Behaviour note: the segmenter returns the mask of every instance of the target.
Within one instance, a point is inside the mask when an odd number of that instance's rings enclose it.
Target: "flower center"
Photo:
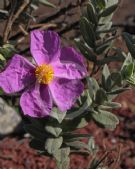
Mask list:
[[[54,71],[52,66],[51,65],[43,64],[42,65],[37,67],[35,71],[35,74],[39,83],[45,84],[49,84],[52,80],[54,76]]]

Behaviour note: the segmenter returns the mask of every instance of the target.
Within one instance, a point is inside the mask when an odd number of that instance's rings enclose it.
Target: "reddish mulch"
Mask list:
[[[135,169],[135,131],[134,133],[135,125],[135,114],[128,108],[127,107],[126,103],[130,102],[131,98],[133,98],[133,91],[131,92],[127,92],[119,97],[117,100],[121,100],[121,101],[125,108],[114,112],[118,117],[119,115],[120,123],[114,131],[110,131],[105,129],[104,130],[99,128],[92,122],[84,129],[81,130],[81,132],[86,133],[90,133],[95,137],[96,141],[96,142],[100,148],[100,151],[99,156],[102,157],[106,149],[107,151],[112,149],[112,151],[109,155],[108,160],[108,164],[112,160],[120,159],[114,168],[111,167],[108,169]],[[55,169],[55,163],[50,159],[42,156],[42,157],[37,154],[34,150],[29,147],[28,143],[28,139],[18,140],[16,139],[18,138],[6,138],[0,141],[0,169]],[[71,164],[70,169],[86,169],[90,159],[90,157],[84,158],[86,157],[75,155],[77,156],[73,155],[71,157]],[[133,102],[132,100],[132,104],[133,106]]]

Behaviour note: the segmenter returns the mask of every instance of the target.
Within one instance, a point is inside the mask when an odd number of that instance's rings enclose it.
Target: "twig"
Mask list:
[[[52,23],[48,24],[47,23],[45,24],[38,24],[30,25],[30,29],[42,28],[40,29],[46,28],[46,29],[51,27],[55,28],[53,27],[57,27],[57,25]]]
[[[14,16],[15,9],[15,5],[14,8],[14,10],[12,10],[12,16],[11,14],[7,23],[6,28],[4,32],[4,37],[3,42],[6,43],[8,39],[8,37],[12,29],[13,24],[19,16],[28,6],[31,2],[31,0],[28,0],[26,1],[22,4]]]
[[[19,25],[20,30],[22,31],[25,36],[29,35],[28,34],[28,32],[24,29],[22,25]]]
[[[10,29],[12,26],[11,27],[12,23],[12,18],[15,11],[16,5],[16,0],[14,0],[13,2],[12,0],[11,7],[11,11],[8,19],[6,24],[3,36],[3,42],[6,43],[7,41]]]
[[[116,169],[117,165],[120,160],[121,152],[122,145],[120,143],[118,154],[117,158],[114,164],[110,169]]]

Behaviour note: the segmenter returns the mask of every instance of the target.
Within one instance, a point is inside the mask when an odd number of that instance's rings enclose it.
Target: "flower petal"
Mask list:
[[[49,86],[45,85],[36,84],[34,85],[29,89],[23,93],[20,100],[20,104],[25,115],[28,115],[32,117],[43,117],[48,116],[52,108],[52,99],[48,89],[48,87]]]
[[[84,64],[84,59],[82,55],[73,48],[71,47],[63,47],[61,50],[61,54],[60,59],[63,64],[63,62],[65,63],[69,62],[67,63],[75,63],[81,66],[81,67],[84,72],[88,72],[86,70],[86,66]]]
[[[52,31],[47,31],[35,30],[31,32],[31,52],[34,58],[38,65],[44,64],[45,63],[47,64],[54,61],[58,59],[60,55],[60,41],[59,37],[57,33]]]
[[[86,69],[81,67],[79,64],[73,63],[62,63],[58,62],[54,64],[53,63],[54,75],[54,76],[59,78],[74,79],[81,79],[85,77],[87,73],[86,74]]]
[[[20,91],[35,80],[34,71],[35,69],[33,65],[27,60],[23,57],[17,54],[10,60],[10,61],[8,65],[4,71],[0,73],[0,86],[5,92],[10,94],[11,93],[19,92]]]
[[[61,111],[65,111],[71,108],[74,103],[75,103],[76,99],[80,96],[83,91],[83,87],[84,89],[82,82],[80,80],[76,80],[60,79],[54,79],[52,83],[49,84],[49,86],[52,96],[54,100],[54,101],[58,107]]]
[[[62,49],[61,52],[60,62],[53,63],[53,65],[56,78],[57,77],[65,78],[70,79],[81,79],[87,75],[86,65],[85,67],[84,63],[83,58],[78,52],[73,49],[75,48],[68,47],[70,48],[66,47]]]

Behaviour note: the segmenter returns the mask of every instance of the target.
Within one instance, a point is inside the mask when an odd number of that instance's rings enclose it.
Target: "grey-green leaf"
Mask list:
[[[63,140],[63,138],[61,137],[57,137],[59,138],[48,138],[45,142],[45,148],[49,154],[52,154],[61,147]]]
[[[130,51],[131,54],[134,59],[135,57],[135,45],[132,41],[132,38],[130,34],[128,33],[123,33],[123,37],[125,41],[129,51]]]
[[[56,160],[60,162],[65,161],[65,159],[69,156],[70,152],[70,148],[68,147],[64,148],[62,148],[57,150],[56,152],[55,150],[54,156],[56,159]]]
[[[70,148],[68,147],[66,148],[62,148],[58,150],[54,153],[54,156],[56,160],[56,162],[58,169],[68,169],[69,167],[70,160],[69,156],[70,152]]]
[[[101,88],[98,90],[97,90],[96,94],[95,103],[99,105],[103,103],[105,102],[103,101],[107,101],[107,95],[105,91]]]
[[[92,98],[90,99],[95,99],[96,93],[99,88],[99,86],[96,80],[97,79],[91,78],[87,78],[88,88],[90,97]]]
[[[53,108],[51,114],[50,112],[50,116],[56,119],[57,119],[58,122],[61,123],[65,117],[66,116],[66,112],[60,112],[57,108]]]
[[[88,3],[87,7],[87,11],[88,19],[89,21],[96,25],[98,20],[97,21],[97,16],[94,6],[93,7],[92,3]]]
[[[111,129],[114,129],[119,122],[118,118],[113,114],[107,111],[103,110],[99,110],[98,113],[93,113],[91,114],[94,120],[98,123],[105,127],[107,127]]]
[[[46,131],[56,137],[57,137],[61,134],[62,130],[60,127],[54,126],[55,127],[46,125],[45,128]]]
[[[119,4],[115,4],[105,9],[100,15],[100,17],[105,17],[113,13],[116,9],[118,5]]]
[[[55,8],[56,8],[56,6],[47,0],[40,0],[38,1],[44,5],[49,6]]]
[[[80,24],[80,29],[84,39],[88,45],[89,47],[94,48],[95,46],[95,35],[92,24],[86,19],[88,18],[83,17],[82,19],[81,17]]]
[[[104,104],[99,106],[99,109],[105,109],[103,110],[108,109],[116,109],[121,107],[121,104],[116,102],[111,102],[107,101],[105,102],[104,103]]]

